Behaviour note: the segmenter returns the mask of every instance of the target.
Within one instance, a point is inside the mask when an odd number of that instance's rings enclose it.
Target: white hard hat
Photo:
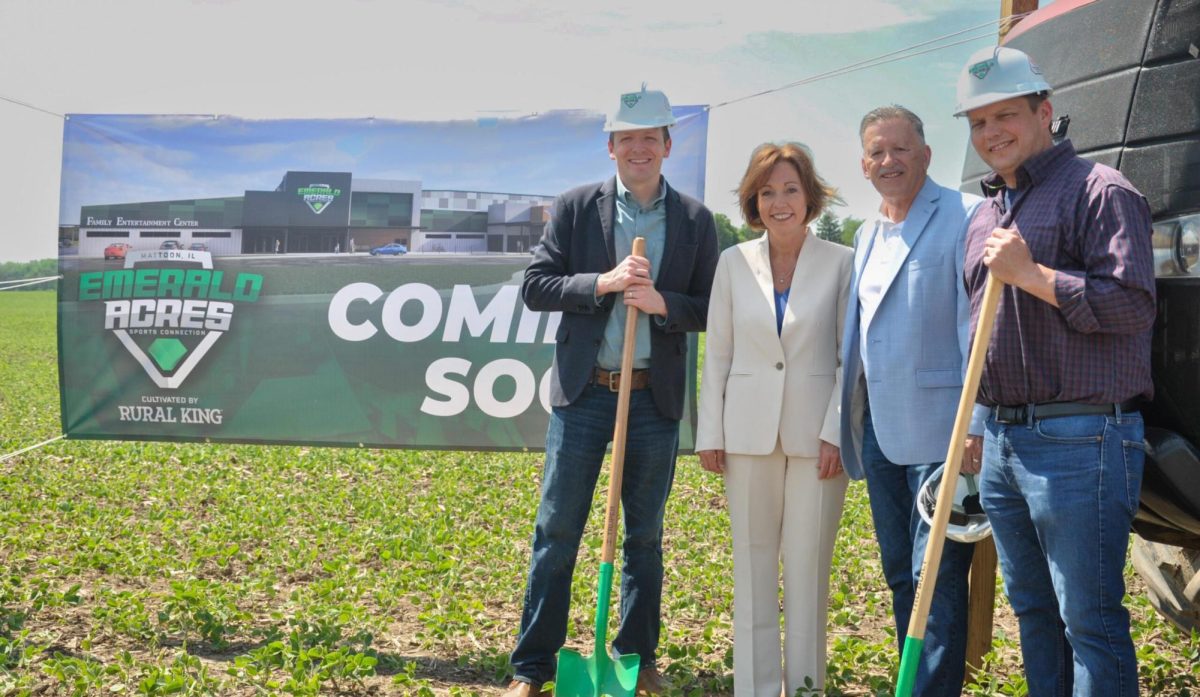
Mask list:
[[[986,515],[979,503],[979,496],[975,475],[960,474],[957,482],[946,533],[947,538],[964,543],[973,543],[987,538],[991,533],[991,527]],[[932,520],[944,469],[944,464],[936,469],[922,485],[918,493],[916,504],[920,515],[927,525],[932,526]]]
[[[646,83],[642,83],[641,91],[622,94],[615,110],[608,113],[603,130],[609,132],[668,126],[674,126],[676,122],[666,95],[660,91],[646,89]]]
[[[1051,88],[1043,76],[1042,71],[1027,54],[1019,50],[1007,47],[997,46],[982,49],[974,53],[968,60],[957,82],[957,101],[954,116],[963,116],[967,111],[1015,97],[1050,92]]]

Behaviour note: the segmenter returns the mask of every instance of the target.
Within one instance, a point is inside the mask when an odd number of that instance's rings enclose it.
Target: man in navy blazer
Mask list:
[[[962,278],[965,229],[979,198],[939,186],[926,175],[932,151],[925,143],[921,119],[901,106],[884,106],[867,113],[860,125],[863,172],[883,197],[879,215],[865,221],[857,234],[853,276],[842,345],[842,457],[847,473],[856,480],[865,477],[885,576],[892,592],[898,644],[902,651],[928,535],[915,504],[918,490],[946,456],[968,355],[969,304]],[[968,575],[974,545],[946,540],[914,693],[926,696],[960,695],[964,676]],[[962,471],[979,472],[980,437],[970,437]],[[969,433],[982,434],[982,420],[973,423]]]
[[[703,331],[718,253],[713,216],[703,204],[673,190],[661,175],[662,160],[669,156],[671,142],[668,127],[676,123],[664,94],[643,88],[623,96],[605,126],[618,175],[605,182],[578,187],[560,195],[525,276],[521,293],[530,310],[561,313],[550,385],[552,410],[547,434],[544,472],[519,638],[511,657],[515,677],[505,697],[547,694],[540,687],[555,675],[555,655],[565,642],[571,581],[577,552],[605,454],[613,433],[627,307],[640,311],[634,363],[622,496],[625,528],[621,590],[621,626],[611,646],[616,653],[641,655],[637,692],[655,694],[667,688],[654,663],[660,628],[663,514],[673,475],[686,386],[687,332]],[[631,255],[632,240],[639,235],[647,240],[646,256]]]

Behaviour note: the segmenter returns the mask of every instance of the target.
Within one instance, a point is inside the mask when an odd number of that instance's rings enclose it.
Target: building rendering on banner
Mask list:
[[[423,190],[420,181],[355,179],[351,173],[288,171],[274,191],[245,191],[244,196],[216,198],[82,206],[78,230],[78,256],[102,257],[107,246],[120,242],[135,250],[170,247],[204,249],[215,255],[362,252],[396,241],[414,252],[524,253],[537,243],[549,218],[552,196],[448,190]]]

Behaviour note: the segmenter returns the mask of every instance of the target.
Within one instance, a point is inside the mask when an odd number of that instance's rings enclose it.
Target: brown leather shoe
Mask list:
[[[509,685],[507,689],[502,695],[502,697],[552,697],[552,692],[548,690],[542,690],[540,685],[536,686],[529,683],[514,679]]]
[[[638,695],[658,695],[667,692],[673,685],[659,672],[655,666],[650,666],[639,669],[635,693]]]

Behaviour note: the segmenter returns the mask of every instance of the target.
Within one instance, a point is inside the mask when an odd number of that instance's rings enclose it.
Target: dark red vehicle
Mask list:
[[[127,251],[132,247],[129,243],[121,242],[115,242],[107,246],[104,250],[104,256],[105,260],[115,259],[120,260],[125,259]]]

